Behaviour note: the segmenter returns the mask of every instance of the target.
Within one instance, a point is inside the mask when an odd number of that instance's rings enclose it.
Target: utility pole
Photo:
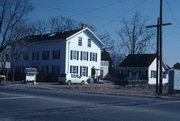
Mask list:
[[[156,59],[157,57],[156,65],[157,63],[156,68],[156,93],[158,94],[162,94],[162,89],[163,75],[163,71],[162,67],[163,63],[162,56],[162,47],[163,49],[162,44],[163,44],[162,41],[162,26],[171,25],[171,23],[167,23],[163,24],[162,19],[163,18],[162,13],[163,12],[162,5],[163,4],[162,0],[160,0],[160,16],[157,21],[157,25],[146,26],[146,28],[151,28],[156,27],[157,29],[157,46]],[[159,81],[159,85],[158,83]]]
[[[159,55],[160,57],[159,48],[159,26],[157,26],[157,38],[156,51],[156,94],[159,94],[159,86],[158,88],[159,84]],[[157,25],[159,25],[159,17],[157,20]]]
[[[162,9],[163,0],[160,0],[160,13],[159,26],[159,34],[160,48],[159,47],[160,51],[160,66],[159,64],[160,68],[160,74],[159,87],[159,94],[162,94],[162,90],[163,76],[162,63],[163,65],[162,58],[162,43],[163,45],[162,40],[162,20],[163,22],[162,18],[163,16],[162,15],[163,7]]]

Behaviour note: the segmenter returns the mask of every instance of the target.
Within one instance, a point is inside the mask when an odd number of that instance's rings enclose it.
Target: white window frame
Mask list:
[[[78,74],[78,66],[75,66],[71,65],[70,68],[70,73],[77,74]]]
[[[82,46],[82,37],[78,37],[78,46]]]
[[[86,66],[81,66],[80,69],[81,67],[80,72],[80,76],[82,76],[87,77],[88,75],[88,67]]]
[[[82,54],[81,57],[82,55],[81,59],[84,60],[88,60],[88,54],[87,56],[88,52],[82,51],[81,54]]]
[[[78,60],[77,59],[77,51],[72,51],[72,59]]]
[[[156,78],[156,71],[155,70],[151,70],[151,78]]]
[[[92,53],[91,51],[90,56],[90,60],[92,61],[96,61],[97,63],[97,53]]]
[[[88,45],[86,46],[91,47],[91,40],[92,39],[88,38]]]
[[[71,60],[79,60],[79,52],[75,50],[71,50],[71,55],[72,53],[71,58]]]

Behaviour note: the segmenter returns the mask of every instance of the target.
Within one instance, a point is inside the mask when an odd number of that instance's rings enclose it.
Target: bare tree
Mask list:
[[[132,18],[128,20],[125,20],[125,19],[121,21],[122,27],[118,32],[119,38],[120,36],[120,41],[121,47],[126,49],[128,50],[128,54],[139,54],[144,53],[148,50],[146,49],[151,46],[150,40],[153,38],[154,38],[155,34],[152,30],[146,29],[145,27],[147,20],[143,19],[142,18],[142,17],[136,12]]]
[[[79,28],[78,24],[80,24],[78,22],[72,19],[67,18],[63,17],[51,17],[49,20],[50,27],[50,31],[51,33],[56,32],[62,32],[75,29]]]
[[[0,0],[0,52],[2,52],[5,47],[12,41],[13,41],[14,38],[10,38],[12,37],[11,31],[12,32],[14,28],[15,29],[17,24],[21,21],[28,12],[32,10],[32,7],[28,0]]]
[[[108,52],[112,53],[112,52],[114,48],[114,43],[113,45],[114,42],[111,37],[109,33],[106,32],[98,36],[103,42],[104,43],[104,47],[102,49],[106,50]]]
[[[28,25],[30,26],[27,28],[31,29],[31,30],[32,33],[30,34],[35,35],[41,35],[46,33],[47,31],[48,33],[48,28],[49,26],[47,22],[45,21],[36,21],[34,22]]]

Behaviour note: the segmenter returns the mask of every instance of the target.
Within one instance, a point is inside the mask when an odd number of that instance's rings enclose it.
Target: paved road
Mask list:
[[[105,95],[91,94],[60,92],[55,91],[51,90],[27,89],[19,88],[19,89],[4,87],[0,87],[0,121],[180,121],[180,101],[160,100],[156,99],[142,98],[133,97],[115,96]]]

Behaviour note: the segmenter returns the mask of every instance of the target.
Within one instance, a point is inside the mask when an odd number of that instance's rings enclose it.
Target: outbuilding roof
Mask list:
[[[149,67],[152,62],[153,62],[156,57],[156,54],[129,54],[121,63],[119,66],[120,67]]]

